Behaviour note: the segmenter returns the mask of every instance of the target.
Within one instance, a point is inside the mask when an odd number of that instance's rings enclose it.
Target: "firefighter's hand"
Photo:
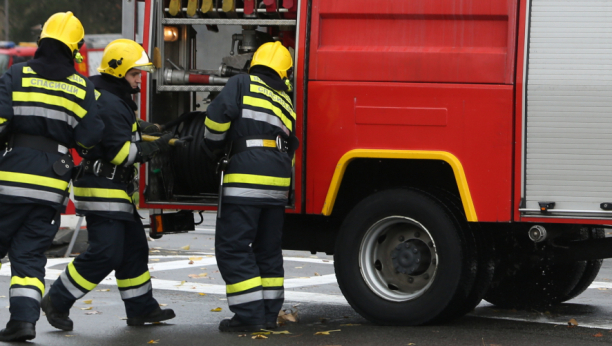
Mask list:
[[[159,149],[159,153],[164,153],[169,151],[171,146],[170,147],[169,141],[175,136],[171,133],[168,133],[163,135],[156,140],[152,142],[152,143],[156,144]]]
[[[138,119],[138,121],[142,131],[142,133],[147,134],[156,134],[162,132],[162,127],[158,124],[150,123],[145,121],[141,119]]]

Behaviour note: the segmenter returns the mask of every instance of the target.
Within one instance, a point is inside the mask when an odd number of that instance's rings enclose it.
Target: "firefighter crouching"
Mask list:
[[[292,158],[298,143],[294,135],[296,118],[290,97],[284,92],[291,90],[287,72],[293,66],[290,52],[279,42],[264,43],[255,53],[248,74],[241,74],[231,78],[221,92],[208,107],[205,123],[205,143],[209,153],[226,146],[231,148],[221,164],[227,163],[227,167],[222,167],[222,190],[220,194],[219,215],[216,225],[215,250],[218,266],[225,282],[229,309],[235,313],[234,318],[222,320],[218,328],[222,331],[254,331],[264,328],[269,329],[277,327],[276,320],[284,300],[284,275],[281,243],[284,209],[288,202],[292,169]],[[295,143],[290,149],[288,143]]]
[[[90,150],[82,151],[83,161],[77,169],[82,170],[74,184],[75,205],[77,213],[87,216],[89,248],[73,261],[53,284],[47,295],[43,297],[42,307],[50,324],[58,329],[69,331],[73,329],[73,322],[69,317],[69,311],[75,301],[94,289],[114,269],[118,287],[126,308],[128,325],[137,326],[149,322],[157,322],[174,318],[176,313],[170,309],[161,309],[152,294],[151,276],[148,270],[148,245],[143,225],[135,209],[131,195],[137,191],[134,162],[147,162],[156,154],[170,150],[168,142],[172,135],[168,134],[153,142],[142,142],[135,112],[137,106],[130,96],[138,91],[142,71],[152,72],[153,66],[143,48],[132,40],[120,39],[112,42],[105,48],[99,70],[102,75],[91,77],[96,89],[97,102],[105,127],[102,142]]]
[[[44,25],[34,59],[26,63],[15,64],[0,78],[0,135],[3,144],[7,143],[0,154],[0,259],[8,253],[11,265],[10,308],[11,317],[5,329],[0,332],[0,341],[23,341],[35,338],[35,325],[40,315],[40,303],[45,291],[44,279],[46,259],[44,251],[49,248],[59,227],[60,215],[68,200],[68,188],[73,162],[68,150],[73,147],[90,148],[100,141],[104,125],[97,114],[93,84],[74,70],[74,58],[81,59],[78,51],[83,42],[84,30],[79,20],[70,11],[52,15]]]

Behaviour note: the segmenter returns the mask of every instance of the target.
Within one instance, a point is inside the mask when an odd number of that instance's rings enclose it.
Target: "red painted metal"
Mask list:
[[[519,209],[521,201],[521,185],[522,175],[521,170],[523,165],[522,158],[523,136],[523,104],[524,70],[526,62],[525,57],[526,24],[527,12],[527,0],[520,0],[520,15],[518,27],[516,77],[515,110],[515,136],[514,172],[513,215],[513,221],[521,221]]]
[[[511,216],[512,168],[512,117],[513,85],[426,84],[405,83],[310,82],[308,87],[307,166],[306,213],[320,214],[337,163],[346,152],[357,149],[446,151],[456,156],[463,166],[479,221],[510,221]]]
[[[513,79],[517,0],[476,0],[459,2],[454,0],[424,1],[401,1],[381,0],[374,2],[366,0],[342,1],[313,0],[310,80],[472,83],[512,84]]]

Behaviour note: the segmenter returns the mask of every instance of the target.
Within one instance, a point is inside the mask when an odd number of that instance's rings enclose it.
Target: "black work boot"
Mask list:
[[[278,327],[277,321],[266,321],[265,325],[265,329],[270,330],[277,329]]]
[[[36,335],[35,329],[35,325],[33,323],[21,321],[10,320],[7,324],[5,329],[0,330],[0,341],[24,341],[34,339]]]
[[[245,324],[233,318],[231,319],[225,319],[220,322],[219,327],[220,332],[256,332],[261,330],[266,328],[264,324],[259,324],[253,325],[249,324]]]
[[[171,319],[176,316],[172,309],[162,309],[158,307],[153,311],[143,315],[135,317],[129,318],[127,320],[127,324],[130,326],[141,326],[147,323],[159,322]]]
[[[41,307],[43,311],[46,315],[47,321],[54,327],[66,331],[73,331],[73,321],[69,317],[69,312],[62,313],[56,310],[51,302],[49,292],[43,298],[41,303]]]

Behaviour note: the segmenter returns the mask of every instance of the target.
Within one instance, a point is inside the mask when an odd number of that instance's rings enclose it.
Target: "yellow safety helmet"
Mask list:
[[[270,42],[262,44],[256,51],[253,56],[251,63],[250,68],[257,65],[261,65],[269,67],[278,73],[281,79],[288,78],[287,72],[293,65],[293,63],[290,52],[279,42]]]
[[[80,21],[74,16],[72,12],[68,11],[69,12],[60,12],[53,15],[45,22],[39,40],[46,38],[52,38],[62,42],[68,47],[75,58],[82,60],[82,58],[79,53],[79,50],[83,44],[84,34],[84,29]]]
[[[130,69],[134,68],[149,72],[154,72],[154,67],[148,56],[142,46],[133,40],[125,39],[117,39],[108,44],[104,51],[100,65],[97,70],[101,73],[105,73],[122,79]]]

